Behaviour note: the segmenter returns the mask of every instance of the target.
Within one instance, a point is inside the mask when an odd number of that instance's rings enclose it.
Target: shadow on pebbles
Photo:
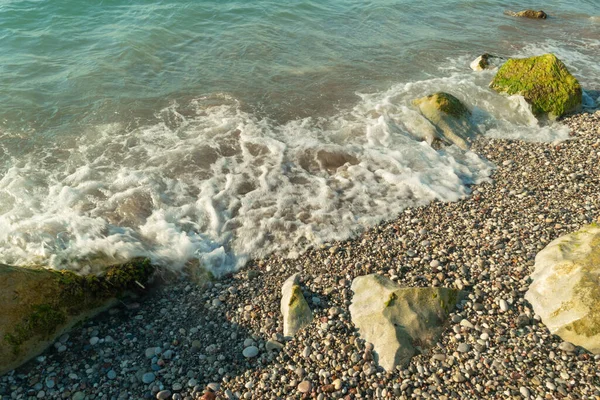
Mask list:
[[[498,165],[491,182],[475,186],[470,197],[454,203],[434,202],[426,206],[404,210],[396,219],[380,224],[353,239],[316,248],[293,260],[275,256],[248,264],[242,271],[209,284],[203,289],[182,280],[156,289],[140,303],[124,304],[72,330],[41,356],[17,370],[0,377],[1,399],[130,399],[159,398],[188,399],[241,398],[246,399],[327,398],[487,398],[491,399],[542,398],[600,399],[600,357],[563,342],[548,331],[524,299],[536,253],[553,239],[600,218],[600,112],[572,115],[563,121],[572,129],[572,139],[556,145],[481,138],[472,149]],[[409,365],[388,373],[378,367],[350,321],[348,309],[351,298],[350,285],[354,277],[377,272],[405,286],[441,286],[465,289],[469,297],[453,312],[438,344],[414,357]],[[279,307],[281,283],[295,272],[301,272],[303,290],[314,315],[314,322],[289,341],[283,341]]]

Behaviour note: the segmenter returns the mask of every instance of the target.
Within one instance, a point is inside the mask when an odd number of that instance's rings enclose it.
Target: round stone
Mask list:
[[[523,397],[528,398],[529,398],[530,394],[530,393],[529,389],[523,386],[521,386],[519,390]]]
[[[172,394],[169,390],[162,390],[157,393],[156,398],[160,400],[165,400],[170,398]]]
[[[577,349],[576,348],[572,343],[565,341],[564,341],[559,345],[559,349],[566,352],[573,352]]]
[[[308,393],[312,390],[312,386],[311,382],[307,381],[302,381],[297,387],[298,391],[302,393]]]
[[[142,382],[146,384],[150,384],[150,383],[154,382],[155,378],[155,374],[151,372],[146,372],[142,377]]]
[[[243,351],[243,356],[247,358],[252,358],[257,356],[259,352],[259,349],[255,346],[248,346],[250,347],[246,347]]]
[[[111,380],[116,378],[117,377],[117,373],[113,370],[112,369],[108,371],[107,375],[108,379],[112,379]]]
[[[95,345],[99,342],[99,338],[97,336],[93,336],[95,337],[90,338],[89,342],[92,346]]]
[[[462,353],[466,353],[470,351],[470,347],[469,345],[465,343],[461,343],[457,348],[458,351]]]

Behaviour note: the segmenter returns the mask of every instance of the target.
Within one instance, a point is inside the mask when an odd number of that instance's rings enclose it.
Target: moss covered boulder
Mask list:
[[[546,114],[553,119],[577,108],[582,103],[582,89],[576,78],[570,74],[565,65],[552,53],[539,56],[521,59],[509,59],[499,69],[490,86],[494,90],[512,95],[522,95],[531,106],[535,115]]]
[[[29,267],[17,267],[0,264],[0,374],[15,368],[29,359],[39,354],[61,334],[76,323],[105,309],[115,302],[116,298],[128,290],[139,288],[139,284],[146,283],[154,270],[148,259],[136,259],[127,263],[109,267],[102,276],[91,275],[81,276],[66,270],[61,271]]]
[[[374,355],[380,366],[389,371],[393,371],[396,366],[405,366],[419,350],[432,346],[438,341],[449,313],[453,310],[464,294],[454,289],[433,287],[425,288],[401,287],[384,276],[372,274],[355,278],[352,283],[353,299],[349,308],[352,321],[363,338],[374,345]]]
[[[283,316],[283,333],[285,337],[292,337],[301,329],[309,325],[313,319],[313,315],[299,285],[299,274],[295,274],[286,280],[282,286],[281,312]]]
[[[435,136],[429,143],[438,141],[447,144],[454,144],[463,149],[468,149],[472,138],[478,131],[476,127],[469,121],[470,112],[462,102],[454,96],[443,92],[439,92],[413,101],[413,104],[418,107],[421,114],[436,128]]]
[[[511,16],[524,18],[535,19],[547,19],[548,15],[543,11],[541,10],[537,11],[529,9],[521,11],[518,12],[506,11],[506,14]]]
[[[532,305],[534,310],[552,333],[558,335],[564,340],[585,348],[596,354],[600,354],[600,224],[591,224],[578,231],[558,238],[537,254],[533,273],[531,277],[533,281],[525,297]]]

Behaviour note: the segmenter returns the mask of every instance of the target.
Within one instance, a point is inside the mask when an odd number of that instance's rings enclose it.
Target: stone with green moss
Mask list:
[[[58,336],[84,318],[89,317],[113,304],[116,298],[126,291],[138,288],[146,282],[152,273],[154,268],[147,259],[136,259],[126,263],[108,267],[101,276],[94,275],[82,276],[66,270],[53,270],[37,267],[17,267],[0,264],[0,361],[0,374],[15,368],[41,352]]]
[[[313,315],[299,285],[299,274],[295,274],[286,280],[282,286],[281,312],[283,316],[283,334],[287,337],[292,337],[301,329],[309,325],[313,319]]]
[[[539,56],[521,59],[509,59],[500,67],[490,86],[494,90],[511,95],[522,95],[531,106],[534,114],[539,115],[546,114],[553,119],[561,116],[577,108],[582,103],[582,89],[576,78],[570,74],[566,66],[552,53]]]
[[[564,340],[587,349],[596,354],[600,354],[600,225],[593,224],[584,227],[578,231],[558,238],[536,255],[534,272],[531,276],[533,281],[525,297],[532,305],[534,310],[552,333],[558,335]]]
[[[424,138],[432,145],[438,142],[446,144],[454,144],[463,149],[469,149],[472,137],[479,132],[476,127],[471,122],[469,118],[471,114],[467,108],[459,99],[452,95],[444,92],[439,92],[413,101],[413,104],[418,107],[421,113],[433,127],[432,131],[427,133]]]
[[[363,338],[374,345],[374,355],[380,366],[391,372],[398,366],[405,366],[418,351],[434,345],[438,340],[448,315],[465,294],[454,289],[433,287],[425,288],[401,287],[386,277],[376,274],[372,274],[355,278],[352,284],[354,295],[349,308],[352,320]]]

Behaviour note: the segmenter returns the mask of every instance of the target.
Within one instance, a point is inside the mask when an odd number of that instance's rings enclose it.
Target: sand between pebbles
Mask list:
[[[524,299],[535,254],[554,238],[600,219],[600,112],[576,114],[563,120],[572,129],[572,140],[555,145],[481,138],[473,150],[497,164],[492,182],[476,186],[469,198],[453,203],[435,202],[427,206],[405,210],[395,219],[373,228],[353,239],[313,249],[293,261],[275,256],[248,264],[243,270],[201,289],[183,280],[160,288],[138,303],[126,303],[66,334],[44,355],[13,372],[0,377],[0,399],[128,399],[161,398],[185,399],[240,398],[248,399],[327,398],[485,398],[492,399],[535,398],[600,399],[600,357],[563,343],[558,337],[551,335]],[[369,357],[349,318],[350,284],[355,276],[379,272],[405,286],[439,286],[464,288],[470,293],[468,301],[450,316],[450,323],[436,346],[413,358],[408,367],[386,374]],[[316,315],[313,324],[287,343],[281,339],[282,325],[279,309],[280,286],[294,272],[302,272],[304,293]]]

